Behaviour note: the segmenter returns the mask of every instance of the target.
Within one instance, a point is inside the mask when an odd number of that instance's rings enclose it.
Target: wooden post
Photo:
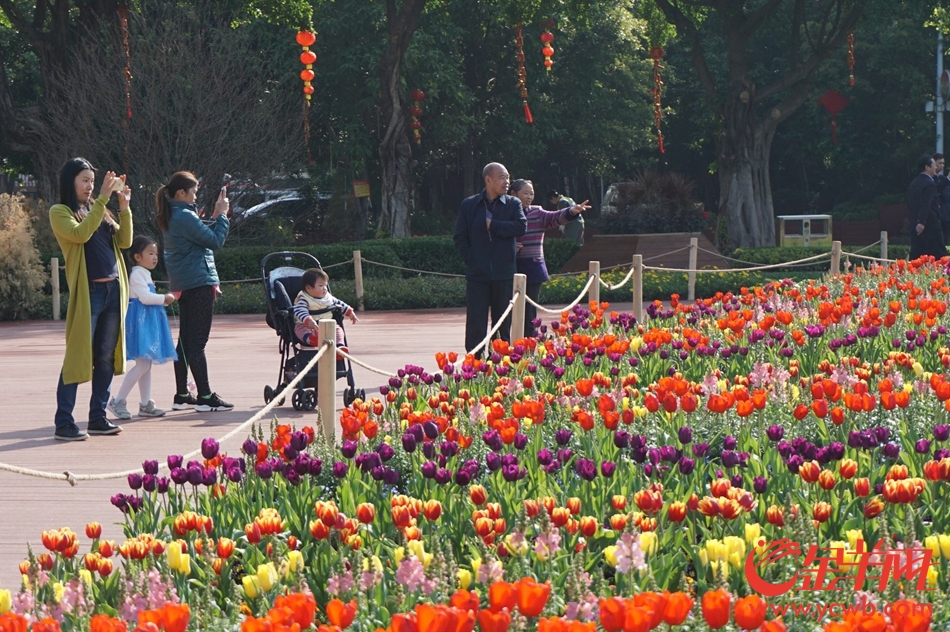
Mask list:
[[[363,280],[361,260],[361,251],[356,249],[353,253],[354,273],[356,301],[357,304],[356,309],[361,312],[365,310],[364,299],[364,295]]]
[[[881,265],[887,265],[888,253],[888,231],[881,231],[880,236],[880,251]]]
[[[60,297],[59,257],[53,257],[50,262],[51,274],[52,300],[52,314],[53,320],[59,320],[61,308]]]
[[[841,241],[833,241],[832,248],[832,252],[830,270],[830,274],[840,274],[841,245]]]
[[[599,304],[600,300],[600,261],[589,261],[589,277],[594,277],[595,281],[590,285],[588,297],[588,301]]]
[[[694,237],[690,238],[689,253],[689,265],[688,267],[690,271],[688,274],[688,300],[691,304],[695,299],[695,295],[696,273],[698,253],[698,238]]]
[[[633,257],[633,281],[632,285],[633,301],[633,313],[637,320],[638,324],[642,324],[644,319],[643,308],[643,258],[641,254],[635,254]]]
[[[511,341],[519,340],[524,337],[525,327],[525,308],[526,286],[526,274],[514,274],[513,295],[515,300],[512,311],[511,332]]]
[[[332,319],[322,319],[318,322],[320,342],[329,342],[328,348],[318,362],[317,401],[321,417],[325,439],[337,445],[341,444],[342,434],[342,429],[337,422],[336,417],[335,383],[336,377],[336,344],[335,339],[336,321]]]

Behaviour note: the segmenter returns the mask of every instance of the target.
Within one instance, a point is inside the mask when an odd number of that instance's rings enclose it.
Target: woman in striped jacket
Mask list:
[[[535,193],[531,180],[519,179],[511,183],[509,194],[520,198],[527,221],[527,229],[524,235],[517,240],[517,272],[527,276],[527,297],[534,301],[538,302],[541,285],[549,279],[543,252],[544,230],[566,224],[577,219],[581,213],[590,208],[586,200],[582,203],[553,212],[547,211],[540,206],[532,205]],[[525,309],[525,319],[532,327],[526,327],[526,333],[537,335],[536,329],[537,311],[533,304],[526,302]]]

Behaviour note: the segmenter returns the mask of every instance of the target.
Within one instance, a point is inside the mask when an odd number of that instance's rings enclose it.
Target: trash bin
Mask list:
[[[779,246],[831,246],[833,241],[832,232],[832,217],[828,215],[815,214],[813,215],[788,215],[778,216],[779,222]]]

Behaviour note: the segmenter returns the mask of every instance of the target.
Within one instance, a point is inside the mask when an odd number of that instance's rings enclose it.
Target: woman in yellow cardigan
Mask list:
[[[125,183],[125,176],[118,177],[112,170],[105,174],[98,198],[92,199],[96,175],[91,163],[81,158],[73,158],[62,167],[59,178],[60,202],[49,209],[50,223],[64,256],[69,297],[66,322],[66,352],[58,385],[55,439],[67,441],[85,440],[89,434],[112,435],[122,430],[106,419],[106,406],[109,400],[113,375],[124,373],[125,355],[124,323],[128,300],[128,277],[120,250],[130,247],[133,235],[132,214],[129,206],[131,190]],[[81,431],[72,417],[79,383],[92,380],[92,387],[87,432]],[[106,206],[113,192],[118,193],[120,214],[117,222]]]

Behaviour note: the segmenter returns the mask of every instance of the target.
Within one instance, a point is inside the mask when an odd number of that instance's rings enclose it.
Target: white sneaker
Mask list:
[[[140,404],[138,416],[141,417],[160,417],[165,415],[167,411],[156,408],[154,400],[149,400],[145,405]]]
[[[127,401],[124,399],[119,400],[113,397],[107,405],[107,409],[114,414],[117,418],[126,420],[132,417],[130,412],[127,408]]]

